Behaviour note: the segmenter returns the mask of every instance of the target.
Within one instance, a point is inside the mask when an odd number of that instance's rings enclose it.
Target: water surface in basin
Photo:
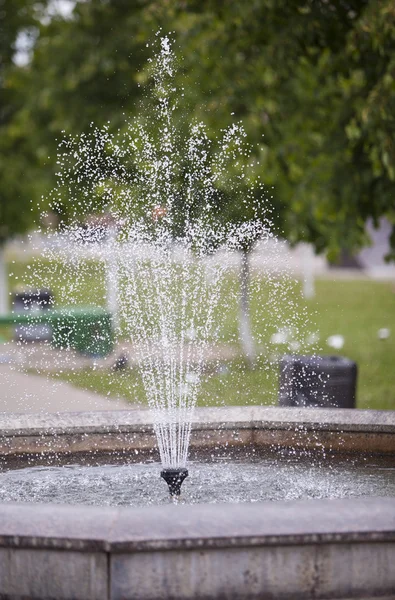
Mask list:
[[[202,462],[197,461],[188,463],[189,475],[183,485],[182,503],[250,502],[307,498],[338,498],[364,496],[395,496],[395,466],[379,462],[326,461],[320,464],[310,464],[297,458],[278,459],[268,458],[257,458],[248,461],[234,458]],[[160,479],[161,464],[152,463],[111,464],[92,466],[74,464],[63,466],[36,466],[14,470],[5,470],[0,473],[0,502],[24,502],[138,506],[169,503],[166,483]]]

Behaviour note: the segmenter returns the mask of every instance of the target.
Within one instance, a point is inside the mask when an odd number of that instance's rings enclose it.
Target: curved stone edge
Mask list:
[[[395,411],[370,411],[366,410],[275,407],[250,407],[196,408],[191,430],[190,447],[192,451],[220,451],[224,449],[254,447],[270,453],[281,448],[306,452],[377,455],[395,456]],[[155,416],[150,410],[133,410],[50,414],[0,414],[0,461],[10,457],[78,455],[108,453],[157,453],[157,444],[154,430]]]
[[[268,545],[291,545],[395,542],[395,498],[366,497],[362,498],[282,501],[247,504],[230,504],[170,505],[139,508],[71,506],[51,504],[0,503],[0,547],[114,552],[161,551],[226,548]]]
[[[366,498],[362,499],[297,501],[241,505],[163,506],[140,509],[48,505],[0,504],[0,598],[58,598],[74,600],[179,600],[231,598],[235,600],[303,599],[308,600],[338,598],[347,599],[394,598],[395,578],[395,498]]]
[[[192,424],[193,429],[218,429],[247,428],[296,430],[313,431],[368,432],[395,433],[395,411],[378,411],[374,410],[306,408],[262,406],[196,408]],[[78,433],[108,433],[139,432],[152,429],[155,419],[154,414],[148,409],[136,410],[98,411],[62,413],[0,413],[0,435],[5,436],[15,436]]]

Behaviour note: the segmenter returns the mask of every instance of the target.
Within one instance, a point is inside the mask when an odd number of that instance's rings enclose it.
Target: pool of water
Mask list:
[[[317,498],[339,498],[363,496],[395,496],[395,465],[373,462],[366,463],[348,460],[311,463],[296,458],[254,458],[249,460],[224,458],[207,461],[193,461],[188,463],[189,476],[183,484],[181,501],[185,503],[251,502]],[[140,506],[166,503],[170,501],[166,484],[160,477],[161,465],[156,462],[127,464],[108,464],[93,466],[70,464],[62,466],[35,466],[11,470],[3,468],[0,474],[0,502],[21,502]]]

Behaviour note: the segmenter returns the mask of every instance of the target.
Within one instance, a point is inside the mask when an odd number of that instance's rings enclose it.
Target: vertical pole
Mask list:
[[[116,337],[119,333],[120,324],[119,315],[118,297],[119,291],[119,277],[118,258],[117,235],[116,226],[109,227],[108,252],[106,263],[106,290],[107,308],[112,317],[112,323]]]
[[[239,329],[241,342],[244,354],[250,366],[253,367],[256,357],[254,340],[252,334],[250,318],[249,295],[250,272],[249,263],[249,255],[248,251],[242,250],[241,255],[240,280],[240,295],[239,318]]]
[[[8,311],[8,289],[7,272],[5,258],[5,243],[0,241],[0,315],[5,315]]]
[[[302,265],[302,272],[303,282],[302,289],[303,297],[307,299],[315,297],[314,267],[313,261],[314,259],[314,253],[311,244],[303,244]]]

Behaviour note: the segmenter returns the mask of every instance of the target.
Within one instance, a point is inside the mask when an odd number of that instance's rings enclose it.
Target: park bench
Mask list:
[[[89,307],[67,307],[58,309],[36,310],[38,311],[27,310],[23,312],[14,312],[4,315],[0,315],[0,326],[24,325],[28,327],[40,324],[49,324],[52,329],[52,346],[59,348],[72,348],[85,355],[102,357],[112,353],[114,346],[114,337],[111,314],[103,308]]]

